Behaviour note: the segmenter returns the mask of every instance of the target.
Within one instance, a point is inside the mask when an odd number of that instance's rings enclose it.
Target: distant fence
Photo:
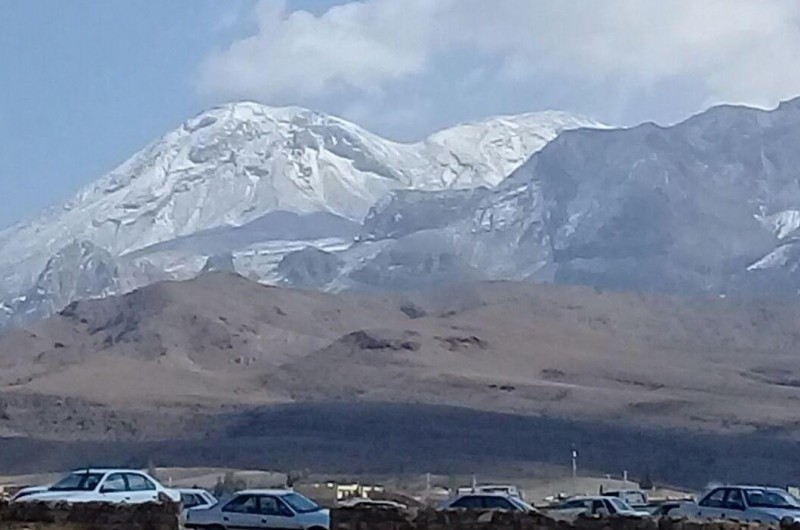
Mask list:
[[[599,518],[591,517],[580,517],[571,522],[555,520],[543,515],[533,515],[510,512],[489,512],[454,510],[439,511],[430,509],[404,511],[398,510],[353,508],[349,509],[342,508],[331,511],[331,530],[761,530],[776,529],[778,525],[771,525],[728,521],[702,522],[665,518],[660,519],[612,517]],[[800,530],[800,523],[782,527],[782,530]]]
[[[120,504],[102,503],[51,503],[22,502],[18,503],[0,503],[0,530],[13,530],[25,528],[36,530],[66,529],[73,530],[180,530],[180,505],[175,503]]]

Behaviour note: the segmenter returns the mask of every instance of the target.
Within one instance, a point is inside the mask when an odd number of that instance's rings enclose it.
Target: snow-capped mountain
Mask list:
[[[338,256],[340,275],[325,286],[328,290],[374,285],[376,278],[394,286],[412,279],[421,285],[427,272],[419,267],[418,246],[430,249],[428,262],[431,273],[457,282],[463,272],[469,279],[478,271],[482,277],[587,284],[601,288],[688,293],[745,294],[792,294],[800,292],[800,172],[800,97],[770,111],[736,106],[718,106],[670,128],[647,124],[627,129],[605,130],[582,129],[563,132],[494,189],[482,191],[420,193],[398,190],[376,205],[367,216],[360,243]]]
[[[34,219],[0,231],[0,293],[24,295],[52,256],[77,239],[107,250],[134,278],[122,278],[123,285],[137,286],[166,278],[183,278],[197,273],[210,255],[230,253],[235,262],[272,270],[286,252],[304,247],[304,241],[328,250],[341,248],[352,236],[350,225],[359,224],[370,208],[392,190],[437,190],[494,186],[561,131],[577,127],[604,127],[596,122],[556,111],[492,118],[443,130],[419,142],[405,144],[387,140],[343,119],[297,107],[274,108],[246,101],[217,107],[184,122],[84,189],[63,206],[49,210]],[[283,228],[291,214],[300,223],[314,214],[331,215],[328,232],[339,227],[343,232],[299,240],[292,234],[310,232],[305,225],[297,230]],[[281,243],[281,229],[288,234]],[[241,246],[244,237],[251,246]]]

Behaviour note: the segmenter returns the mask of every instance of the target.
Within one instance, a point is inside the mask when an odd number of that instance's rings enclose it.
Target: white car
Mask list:
[[[440,508],[445,509],[490,510],[499,510],[520,512],[527,513],[537,513],[536,509],[515,495],[510,495],[506,493],[486,492],[475,491],[475,492],[457,495],[444,503]]]
[[[408,509],[406,505],[395,501],[387,500],[381,500],[359,497],[354,497],[337,502],[340,507],[359,508],[374,508],[397,509],[403,510]]]
[[[74,503],[87,502],[127,503],[134,504],[160,501],[162,494],[175,502],[181,502],[180,494],[176,491],[165,487],[152,477],[141,471],[125,469],[84,469],[74,471],[58,482],[48,487],[44,491],[34,492],[20,497],[14,502],[29,502],[50,501]]]
[[[210,493],[204,489],[194,488],[176,488],[176,491],[180,494],[183,507],[187,509],[210,507],[217,504],[218,500]]]
[[[744,522],[778,523],[785,519],[800,521],[800,501],[785,491],[780,489],[749,486],[723,486],[712,489],[697,503],[688,503],[671,512],[671,516],[700,520],[721,520],[726,519]]]
[[[616,497],[591,496],[569,498],[560,505],[555,508],[547,510],[548,514],[558,519],[569,519],[584,515],[605,516],[642,517],[647,517],[651,516],[650,512],[642,510],[637,510],[633,508],[624,501]]]
[[[189,529],[202,530],[274,529],[317,530],[328,530],[330,526],[330,512],[302,495],[291,490],[247,490],[236,493],[229,501],[219,503],[209,509],[194,509],[186,511],[184,526]]]
[[[647,495],[644,491],[632,489],[627,490],[612,490],[604,492],[600,495],[607,497],[614,497],[619,498],[634,508],[639,508],[646,509],[649,503]]]
[[[204,489],[192,488],[177,488],[176,491],[181,495],[181,503],[185,514],[187,510],[200,509],[204,509],[209,508],[215,505],[219,502],[213,495]]]
[[[479,493],[501,493],[516,497],[525,500],[521,490],[518,486],[506,484],[485,484],[472,487],[462,487],[457,490],[457,494],[462,495],[462,494]]]

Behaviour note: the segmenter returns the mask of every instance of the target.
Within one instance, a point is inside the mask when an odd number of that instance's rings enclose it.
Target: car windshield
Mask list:
[[[319,510],[322,508],[313,501],[297,493],[291,493],[283,496],[282,498],[286,503],[290,505],[293,510],[298,513],[307,513]]]
[[[103,476],[102,474],[96,473],[74,473],[69,475],[48,489],[51,491],[92,491],[96,488]]]
[[[791,495],[787,493],[777,490],[746,490],[745,494],[748,506],[752,507],[775,508],[800,509],[800,501]]]
[[[618,512],[628,512],[633,511],[632,507],[624,501],[616,497],[610,497],[606,500],[611,503]]]

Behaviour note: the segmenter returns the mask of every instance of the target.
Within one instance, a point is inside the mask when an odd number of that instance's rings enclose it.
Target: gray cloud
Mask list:
[[[283,0],[262,0],[250,14],[257,30],[216,50],[203,63],[200,90],[219,98],[251,98],[275,104],[299,103],[343,114],[399,136],[419,134],[424,129],[486,114],[554,107],[586,113],[611,122],[628,123],[649,119],[672,122],[713,103],[732,102],[769,106],[800,93],[800,70],[795,67],[800,51],[800,3],[793,0],[617,0],[368,0],[335,6],[319,14],[290,10]]]

